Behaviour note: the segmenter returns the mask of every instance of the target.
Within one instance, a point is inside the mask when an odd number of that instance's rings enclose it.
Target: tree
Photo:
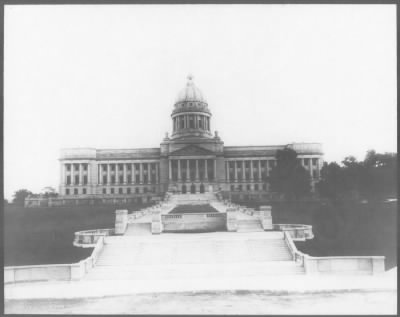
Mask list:
[[[310,193],[311,187],[311,178],[308,171],[303,167],[297,157],[297,152],[289,148],[285,148],[282,150],[278,150],[276,154],[276,164],[272,170],[269,180],[271,186],[271,190],[283,194],[287,198],[300,198]]]
[[[397,153],[387,153],[381,154],[377,153],[373,150],[369,150],[366,155],[364,161],[357,161],[353,156],[349,156],[344,159],[341,166],[334,162],[329,164],[325,163],[321,171],[321,181],[317,184],[317,188],[320,195],[334,200],[346,198],[346,197],[355,198],[361,197],[367,199],[374,199],[381,198],[388,195],[393,195],[396,193]]]
[[[32,195],[32,192],[27,190],[28,189],[21,189],[17,191],[16,191],[13,196],[13,203],[19,205],[24,205],[25,198],[26,198],[31,195]]]
[[[56,198],[58,195],[53,187],[48,186],[48,187],[43,188],[42,193],[43,197],[46,198]]]

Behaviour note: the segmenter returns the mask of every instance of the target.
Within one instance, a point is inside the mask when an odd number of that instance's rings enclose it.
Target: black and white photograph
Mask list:
[[[259,3],[255,4],[155,3],[46,3],[4,3],[3,108],[4,197],[3,204],[4,314],[185,315],[397,315],[397,3]]]

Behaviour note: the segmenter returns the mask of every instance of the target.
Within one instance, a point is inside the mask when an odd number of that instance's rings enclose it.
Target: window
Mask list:
[[[192,128],[190,129],[194,128],[194,117],[191,115],[189,115],[189,128]]]
[[[267,189],[267,184],[265,183],[263,183],[262,187],[265,192]]]
[[[242,184],[238,185],[238,190],[241,191],[242,191],[242,185],[240,185]]]
[[[88,165],[86,164],[82,164],[83,171],[87,171],[87,169]]]
[[[259,190],[259,186],[260,185],[256,184],[254,186],[255,191],[258,191]]]
[[[312,165],[316,166],[317,165],[318,159],[316,158],[312,158]]]
[[[123,188],[119,188],[119,194],[123,194]]]
[[[85,186],[88,182],[88,176],[86,175],[84,175],[83,179],[83,183]]]
[[[251,190],[251,185],[249,184],[248,183],[246,187],[248,192],[249,191]]]
[[[127,178],[127,182],[130,183],[131,183],[132,179],[131,175],[128,175]]]
[[[306,158],[304,160],[304,165],[307,166],[309,165],[309,160],[310,159]]]
[[[75,182],[73,183],[78,184],[79,184],[79,175],[76,175],[75,178]]]
[[[66,164],[66,169],[68,172],[71,171],[71,164]]]
[[[102,192],[104,193],[102,194],[107,194],[107,192],[106,188],[103,188]]]
[[[139,188],[135,188],[135,193],[138,194],[139,194]]]
[[[231,187],[231,191],[234,191],[235,190],[234,185],[229,186]]]
[[[123,177],[121,174],[119,177],[119,183],[123,183]]]
[[[104,173],[105,172],[107,171],[107,165],[102,165],[102,169]]]
[[[127,194],[131,194],[131,188],[127,188]]]
[[[148,188],[146,187],[144,187],[143,190],[144,193],[147,193],[148,192]]]
[[[127,164],[127,171],[131,171],[131,164]]]
[[[114,194],[114,188],[110,188],[110,193],[113,194]]]
[[[105,174],[103,177],[103,183],[106,184],[107,182],[107,177]]]
[[[68,188],[65,190],[65,194],[68,195],[70,194],[70,190]]]
[[[66,180],[66,184],[69,185],[71,184],[71,177],[72,176],[68,175]]]
[[[111,183],[114,184],[115,184],[116,179],[114,175],[112,176],[111,177]]]
[[[74,190],[74,195],[78,195],[78,189],[76,187]]]
[[[83,188],[82,190],[82,194],[84,194],[84,196],[87,192],[86,188]]]

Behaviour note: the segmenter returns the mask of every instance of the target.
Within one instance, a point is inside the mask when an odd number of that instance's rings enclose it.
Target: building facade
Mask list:
[[[309,171],[313,185],[319,178],[323,160],[321,144],[315,143],[298,143],[274,146],[225,146],[217,132],[211,133],[212,114],[202,93],[195,85],[192,77],[188,76],[186,87],[178,95],[171,114],[172,132],[170,136],[166,135],[158,148],[122,149],[98,149],[88,148],[62,149],[60,160],[60,186],[59,191],[62,198],[69,199],[87,199],[100,198],[104,200],[147,201],[161,196],[168,191],[185,194],[189,193],[220,192],[231,195],[246,195],[246,197],[261,197],[270,191],[267,179],[271,170],[274,166],[276,151],[288,147],[295,150],[304,167]]]

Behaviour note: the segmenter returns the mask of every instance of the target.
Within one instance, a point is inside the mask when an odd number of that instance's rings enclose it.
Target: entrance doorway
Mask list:
[[[201,184],[200,187],[200,193],[204,193],[205,191],[205,189],[204,184]]]
[[[196,186],[193,184],[192,183],[190,190],[191,193],[194,194],[196,193]]]
[[[182,194],[186,194],[187,192],[187,190],[186,185],[182,185]]]

